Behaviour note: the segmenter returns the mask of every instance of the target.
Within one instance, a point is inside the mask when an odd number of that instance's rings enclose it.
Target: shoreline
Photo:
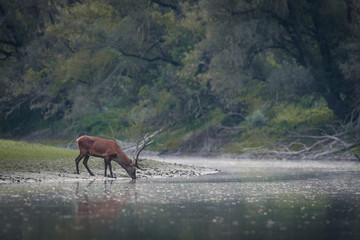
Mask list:
[[[104,176],[103,164],[98,164],[90,167],[93,172],[94,172],[95,176],[90,176],[84,167],[80,167],[80,174],[75,174],[75,168],[70,170],[62,168],[62,169],[45,170],[41,169],[35,170],[33,169],[29,171],[21,170],[20,171],[14,170],[10,170],[0,173],[0,185],[7,184],[36,183],[70,182],[83,181],[106,180],[132,180],[120,166],[113,166],[113,171],[115,178],[107,177]],[[214,174],[220,172],[219,170],[210,168],[173,163],[169,163],[157,160],[151,160],[147,159],[140,162],[145,171],[137,170],[137,179],[165,178],[190,177]]]

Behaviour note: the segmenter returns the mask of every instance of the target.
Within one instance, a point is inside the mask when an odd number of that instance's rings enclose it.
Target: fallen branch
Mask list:
[[[322,159],[326,158],[351,159],[355,158],[360,161],[360,157],[350,150],[359,145],[360,145],[360,136],[357,134],[359,126],[355,123],[342,124],[338,127],[330,126],[331,134],[323,130],[321,135],[305,135],[293,132],[288,132],[287,138],[283,139],[276,144],[258,149],[254,151],[256,155],[260,154],[277,158],[296,159]]]

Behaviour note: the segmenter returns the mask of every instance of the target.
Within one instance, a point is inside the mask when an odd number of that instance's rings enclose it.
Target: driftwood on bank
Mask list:
[[[352,149],[360,144],[360,138],[359,125],[355,125],[355,123],[348,123],[348,124],[335,127],[331,126],[328,131],[322,130],[320,135],[305,135],[294,132],[289,132],[286,138],[281,140],[277,143],[270,146],[262,147],[253,150],[254,155],[264,157],[268,157],[286,159],[339,159],[360,160],[360,156],[354,152],[352,152]]]

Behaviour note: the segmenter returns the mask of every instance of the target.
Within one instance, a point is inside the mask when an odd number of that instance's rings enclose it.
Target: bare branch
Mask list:
[[[152,138],[159,134],[162,130],[162,129],[156,131],[151,134],[148,133],[150,132],[146,132],[144,136],[137,142],[136,149],[134,153],[133,160],[134,158],[134,165],[139,169],[143,170],[143,169],[139,167],[138,163],[138,159],[140,154],[145,148],[153,143],[153,139]]]
[[[143,56],[142,54],[138,54],[132,53],[126,51],[117,44],[113,43],[112,45],[113,45],[112,47],[117,50],[123,55],[127,57],[131,57],[143,60],[143,61],[152,62],[162,61],[163,62],[169,63],[175,66],[179,66],[182,64],[174,60],[167,56],[159,56],[151,57]]]
[[[262,156],[268,156],[280,158],[295,159],[322,159],[326,157],[327,159],[332,158],[342,159],[355,158],[359,160],[360,158],[357,154],[352,152],[351,149],[359,145],[360,145],[360,137],[356,133],[358,128],[356,120],[355,122],[344,124],[339,124],[331,126],[328,126],[328,131],[320,128],[322,135],[304,135],[293,132],[287,132],[290,134],[284,139],[283,139],[275,145],[254,149],[254,154]]]

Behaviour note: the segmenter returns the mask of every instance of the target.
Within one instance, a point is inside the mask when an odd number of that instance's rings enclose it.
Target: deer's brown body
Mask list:
[[[79,174],[79,163],[83,157],[84,158],[83,163],[85,167],[91,176],[94,175],[89,168],[87,164],[88,160],[90,156],[99,157],[104,159],[105,167],[105,178],[107,171],[107,167],[109,167],[111,177],[113,177],[111,161],[114,161],[121,165],[127,172],[132,179],[136,179],[136,170],[135,166],[132,162],[120,148],[118,144],[115,141],[96,137],[88,136],[85,135],[78,138],[76,141],[78,145],[80,152],[79,156],[75,159],[76,167],[76,173]]]

